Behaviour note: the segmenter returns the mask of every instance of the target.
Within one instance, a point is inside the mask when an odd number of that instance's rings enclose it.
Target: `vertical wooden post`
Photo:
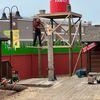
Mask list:
[[[51,26],[53,29],[53,19],[49,19],[51,20]],[[52,33],[52,41],[54,41],[54,33]]]
[[[82,32],[81,29],[81,22],[80,20],[79,27],[79,38],[80,46],[82,46],[81,39]],[[80,59],[80,68],[82,68],[82,54],[81,52]]]
[[[69,50],[69,75],[72,76],[72,47],[70,47]],[[69,41],[70,45],[72,41],[71,32],[71,14],[68,19],[69,23],[69,32],[68,30],[69,34]]]
[[[48,35],[48,77],[49,81],[54,81],[54,62],[53,59],[54,61],[53,54],[53,46],[52,35]]]
[[[39,77],[42,77],[42,73],[41,64],[41,49],[39,45],[38,47],[38,73]]]
[[[91,60],[91,53],[92,51],[90,49],[89,54],[89,60],[90,72],[92,71]]]
[[[91,63],[90,59],[91,59],[90,55],[90,51],[87,51],[87,55],[86,53],[87,57],[86,55],[87,59],[87,64],[88,72],[91,72],[91,68],[90,63]]]
[[[53,42],[52,31],[47,31],[49,32],[48,35],[48,80],[50,81],[54,81],[55,80],[54,77],[54,63],[53,50]],[[51,28],[53,28],[53,20],[51,18]]]
[[[88,50],[86,53],[86,66],[89,73],[90,70],[88,64],[88,58],[89,60],[88,54]]]

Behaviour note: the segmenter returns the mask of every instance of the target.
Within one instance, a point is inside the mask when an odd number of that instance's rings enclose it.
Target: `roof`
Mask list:
[[[82,16],[82,15],[77,13],[71,12],[61,12],[57,13],[51,13],[39,14],[37,15],[40,17],[46,18],[53,19],[65,18],[69,15],[72,15],[72,18],[81,18]]]
[[[92,33],[84,35],[82,37],[82,42],[100,42],[100,33]]]
[[[85,30],[85,35],[82,36],[82,42],[100,42],[100,27],[92,26],[88,26],[90,27],[86,27]]]

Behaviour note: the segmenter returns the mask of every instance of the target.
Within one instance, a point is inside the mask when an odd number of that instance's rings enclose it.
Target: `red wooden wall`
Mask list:
[[[34,77],[38,77],[39,76],[38,71],[38,55],[34,54],[29,54],[31,55],[17,55],[7,56],[3,56],[3,58],[1,59],[5,60],[5,59],[10,61],[13,68],[11,69],[13,70],[17,70],[19,73],[20,79],[26,79]],[[69,73],[69,69],[68,65],[69,65],[68,53],[63,54],[65,53],[61,54],[54,54],[54,60],[55,74],[58,75],[67,75]],[[48,73],[48,59],[47,54],[42,54],[41,59],[41,71],[42,77],[47,77]],[[73,60],[72,62],[73,68],[72,68],[73,70],[78,56],[78,53],[73,53]],[[82,67],[86,68],[87,64],[86,66],[86,54],[83,54],[82,57]],[[80,61],[79,61],[76,69],[80,68]]]

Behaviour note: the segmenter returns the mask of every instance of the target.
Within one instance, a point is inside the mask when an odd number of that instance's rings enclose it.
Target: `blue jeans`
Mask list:
[[[41,31],[35,31],[34,41],[33,42],[33,46],[35,46],[37,38],[38,37],[40,47],[41,45],[42,47],[41,40]]]

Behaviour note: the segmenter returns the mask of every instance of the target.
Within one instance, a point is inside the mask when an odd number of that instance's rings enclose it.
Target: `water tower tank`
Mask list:
[[[67,5],[69,4],[69,0],[50,0],[50,13],[62,12],[66,12],[67,10]]]

